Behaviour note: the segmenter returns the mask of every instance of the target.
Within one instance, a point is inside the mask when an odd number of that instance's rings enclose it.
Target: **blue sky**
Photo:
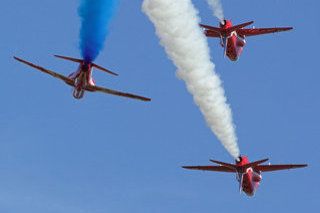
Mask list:
[[[229,212],[244,209],[248,212],[286,212],[317,211],[320,188],[316,181],[320,174],[319,159],[319,103],[318,36],[320,32],[318,7],[320,3],[316,1],[273,0],[267,1],[222,1],[225,14],[235,24],[254,20],[255,27],[294,26],[294,31],[249,38],[239,61],[235,63],[223,58],[223,51],[217,39],[209,39],[212,58],[223,81],[227,97],[233,111],[241,153],[248,156],[252,161],[269,157],[272,164],[285,163],[309,163],[309,168],[263,174],[261,185],[254,198],[239,194],[235,175],[206,172],[188,171],[181,169],[181,165],[208,165],[208,158],[231,162],[232,158],[205,124],[204,119],[185,87],[184,82],[175,77],[175,68],[166,55],[155,34],[153,25],[141,11],[141,1],[123,0],[110,26],[110,32],[103,50],[95,62],[121,75],[118,78],[96,70],[94,76],[97,85],[152,97],[152,102],[148,103],[101,94],[88,94],[80,101],[71,98],[71,88],[54,79],[13,60],[11,56],[15,55],[66,75],[74,71],[78,65],[55,58],[53,53],[79,58],[80,52],[78,47],[80,22],[77,12],[79,1],[19,0],[4,0],[0,9],[1,30],[0,55],[2,66],[0,90],[2,97],[0,121],[0,211],[8,213],[36,213],[40,212],[55,213],[75,212],[79,213],[126,212]],[[204,0],[194,1],[204,24],[219,24]]]

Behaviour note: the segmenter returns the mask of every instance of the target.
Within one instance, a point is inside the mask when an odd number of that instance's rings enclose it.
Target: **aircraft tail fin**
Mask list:
[[[67,60],[79,63],[83,63],[84,61],[83,59],[79,59],[63,56],[57,55],[53,55],[56,57]],[[118,76],[118,74],[113,72],[98,65],[93,63],[91,63],[91,66],[103,71],[107,72],[108,73],[113,75]]]

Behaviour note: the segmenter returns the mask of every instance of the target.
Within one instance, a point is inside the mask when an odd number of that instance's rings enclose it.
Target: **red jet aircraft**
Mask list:
[[[125,93],[109,89],[96,86],[94,80],[92,76],[92,68],[94,67],[101,70],[117,76],[118,74],[112,72],[108,70],[93,63],[88,63],[84,60],[55,55],[56,57],[68,60],[75,62],[80,63],[79,67],[77,71],[72,73],[67,77],[42,67],[36,65],[16,57],[13,58],[17,60],[39,70],[63,81],[67,84],[73,87],[72,93],[74,98],[79,99],[83,98],[85,91],[96,92],[96,91],[114,95],[121,96],[129,98],[138,99],[144,101],[149,101],[152,99],[144,97],[127,93]]]
[[[246,45],[245,36],[253,36],[270,33],[285,31],[293,29],[292,27],[278,28],[263,28],[241,29],[253,23],[253,21],[238,25],[233,26],[231,22],[225,19],[222,24],[220,22],[220,28],[200,24],[201,27],[205,28],[205,35],[208,37],[217,37],[221,39],[220,45],[224,48],[224,57],[227,55],[231,61],[237,61],[242,53],[242,48]]]
[[[307,164],[301,164],[279,165],[259,165],[262,163],[268,161],[268,159],[265,159],[258,161],[250,163],[247,157],[239,156],[239,160],[236,160],[236,165],[213,160],[209,160],[220,165],[218,166],[183,166],[182,168],[188,169],[208,171],[226,172],[235,173],[237,174],[237,179],[239,182],[239,190],[240,194],[242,189],[247,195],[252,196],[256,193],[255,192],[259,185],[259,183],[262,179],[261,172],[265,172],[281,170],[290,169],[296,168],[307,167]]]

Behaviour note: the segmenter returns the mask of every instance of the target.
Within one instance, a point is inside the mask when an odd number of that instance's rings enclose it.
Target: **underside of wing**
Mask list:
[[[246,36],[254,36],[263,34],[274,33],[278,32],[287,31],[293,29],[292,27],[288,27],[284,28],[264,28],[248,29],[238,29],[237,32],[238,34]]]
[[[54,77],[59,79],[65,82],[70,85],[74,85],[74,80],[65,76],[55,72],[42,67],[31,63],[19,58],[14,56],[14,60],[15,59],[23,63],[39,70]]]
[[[254,170],[264,172],[274,171],[283,170],[298,168],[308,167],[307,166],[307,164],[292,164],[290,165],[258,165],[254,167]]]
[[[96,91],[105,93],[115,95],[129,98],[136,99],[144,101],[151,101],[151,99],[149,98],[128,93],[121,92],[109,89],[96,86],[88,85],[85,89],[89,91],[94,92]]]
[[[209,171],[226,172],[230,172],[235,173],[236,171],[236,170],[223,166],[184,166],[181,168],[188,169],[196,170]]]

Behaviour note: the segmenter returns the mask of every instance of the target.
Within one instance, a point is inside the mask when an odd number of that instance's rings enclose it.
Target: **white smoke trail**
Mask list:
[[[160,37],[160,44],[164,46],[167,53],[174,63],[177,68],[177,76],[185,81],[188,91],[193,94],[195,102],[199,107],[206,120],[207,124],[217,136],[225,147],[235,159],[239,156],[239,149],[237,143],[237,139],[232,121],[232,115],[231,110],[226,103],[226,98],[224,95],[224,90],[221,86],[221,81],[214,71],[215,66],[210,60],[210,53],[206,38],[198,25],[200,21],[197,15],[197,12],[190,0],[144,0],[142,9],[148,16],[155,26],[157,35]]]
[[[224,15],[221,2],[219,1],[221,0],[207,0],[209,5],[211,6],[214,12],[214,15],[219,19],[221,23],[223,23],[224,17]]]

